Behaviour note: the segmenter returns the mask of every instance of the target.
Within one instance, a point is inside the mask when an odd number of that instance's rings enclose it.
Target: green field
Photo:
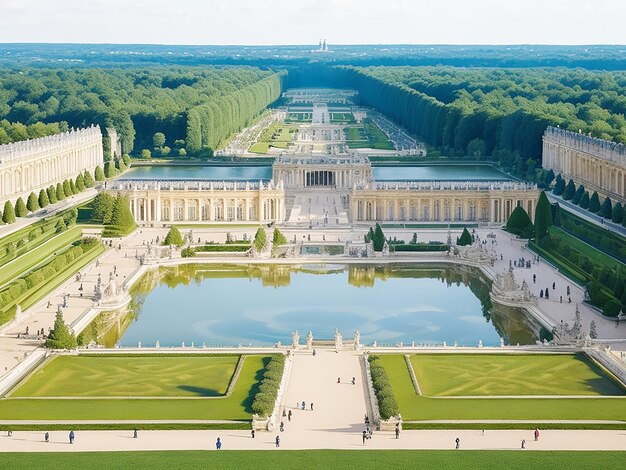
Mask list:
[[[481,396],[514,395],[624,395],[624,390],[584,355],[493,355],[489,354],[471,355],[420,355],[412,355],[410,359],[423,395],[428,397],[443,396]]]
[[[608,255],[587,243],[571,235],[565,231],[557,227],[551,226],[548,230],[551,235],[557,236],[560,238],[573,249],[577,250],[589,258],[593,262],[618,270],[622,268],[623,264],[616,259]]]
[[[380,355],[396,397],[403,419],[407,421],[422,420],[583,420],[617,420],[626,421],[626,398],[593,398],[587,399],[567,398],[470,398],[446,399],[420,396],[415,392],[403,355]]]
[[[55,358],[33,374],[26,383],[17,389],[11,396],[16,397],[123,397],[192,396],[196,397],[219,396],[225,394],[236,367],[239,355],[217,357],[199,356],[177,356],[159,357],[155,356],[115,357],[81,356],[60,356]]]
[[[291,141],[293,132],[295,132],[295,128],[285,125],[278,124],[271,126],[265,130],[263,132],[259,138],[259,140],[250,147],[249,151],[253,153],[265,154],[269,151],[270,147],[281,148],[286,149]]]
[[[208,372],[212,367],[202,367],[194,360],[188,366],[176,361],[163,361],[171,367],[171,375],[165,371],[155,372],[155,366],[147,362],[141,366],[146,375],[156,373],[155,384],[146,386],[151,377],[140,378],[140,369],[130,372],[114,365],[105,366],[110,373],[119,373],[119,383],[110,378],[111,392],[104,390],[90,378],[85,380],[86,384],[77,384],[81,379],[79,366],[72,366],[68,384],[54,383],[49,390],[67,395],[66,390],[78,390],[71,395],[83,398],[70,400],[57,398],[20,398],[16,395],[0,401],[0,416],[7,420],[68,420],[251,420],[251,405],[268,356],[250,355],[245,357],[240,374],[231,394],[227,397],[187,399],[191,396],[204,396],[216,389],[223,389],[228,367],[224,364],[223,357],[204,356],[205,361],[216,360],[223,367],[215,367],[211,372],[219,381],[218,387],[199,377],[190,378],[188,374]],[[89,386],[96,387],[94,393],[108,396],[131,393],[127,386],[121,382],[129,377],[136,381],[136,397],[150,395],[160,390],[165,398],[90,398]],[[35,376],[32,385],[29,380],[17,390],[21,395],[36,394],[37,383],[42,383],[42,378]],[[124,359],[136,360],[144,358],[133,356],[111,358],[121,364],[129,365]],[[179,399],[171,398],[172,392],[180,387]],[[99,374],[92,366],[85,369],[88,374]],[[168,357],[151,357],[155,364]],[[145,390],[139,390],[140,387],[152,387]]]
[[[346,134],[346,142],[349,147],[354,149],[361,148],[368,148],[384,150],[393,150],[394,148],[393,144],[389,141],[385,133],[370,119],[366,118],[363,122],[362,126],[354,126],[345,128],[344,130]]]
[[[13,469],[24,469],[43,468],[47,470],[75,468],[119,469],[124,468],[176,469],[183,468],[242,469],[293,469],[300,468],[325,470],[331,468],[352,470],[377,469],[404,469],[411,468],[444,469],[449,468],[462,469],[475,468],[483,470],[525,470],[539,468],[543,470],[570,468],[601,469],[620,468],[626,457],[626,452],[571,451],[469,451],[365,450],[320,450],[298,451],[281,450],[276,452],[258,451],[228,451],[228,437],[223,438],[223,451],[191,451],[91,452],[37,453],[6,453],[2,455],[3,466]]]

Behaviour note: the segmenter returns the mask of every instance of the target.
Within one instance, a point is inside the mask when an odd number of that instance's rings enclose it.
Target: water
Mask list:
[[[529,344],[534,342],[538,328],[528,323],[524,314],[517,310],[492,307],[488,296],[489,285],[467,268],[398,266],[389,267],[359,266],[265,266],[187,265],[148,272],[134,290],[137,317],[123,333],[119,342],[122,346],[153,345],[158,339],[162,346],[199,345],[272,345],[278,341],[290,345],[292,330],[300,330],[302,344],[309,329],[317,339],[332,339],[337,327],[347,339],[352,339],[355,330],[360,330],[362,343],[397,344],[443,343],[476,346],[481,339],[485,345],[498,345],[502,335],[507,343]]]
[[[271,166],[256,166],[252,167],[228,165],[220,166],[139,166],[132,168],[121,176],[120,179],[184,180],[194,179],[211,180],[249,180],[254,181],[271,179],[272,175]],[[510,178],[492,166],[488,165],[434,165],[430,166],[384,167],[373,167],[373,176],[375,180],[458,180],[463,181],[474,180],[505,180]]]

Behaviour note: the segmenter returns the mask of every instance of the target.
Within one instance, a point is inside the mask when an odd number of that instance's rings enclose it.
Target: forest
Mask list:
[[[154,133],[161,133],[165,138],[155,150],[166,156],[172,147],[193,155],[205,150],[209,153],[234,132],[245,126],[281,95],[283,73],[249,67],[145,67],[118,69],[77,68],[73,69],[29,68],[17,70],[0,68],[0,144],[20,140],[48,134],[56,129],[60,131],[70,127],[83,127],[98,123],[103,128],[111,126],[116,128],[122,139],[123,152],[128,153],[154,148]]]

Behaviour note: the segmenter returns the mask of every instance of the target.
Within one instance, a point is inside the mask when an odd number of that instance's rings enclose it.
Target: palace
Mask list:
[[[291,156],[280,156],[274,162],[272,180],[268,182],[155,181],[127,180],[114,181],[107,184],[107,189],[128,195],[135,220],[141,224],[184,222],[199,222],[238,221],[264,223],[303,223],[312,227],[312,220],[323,220],[324,225],[370,223],[375,221],[402,222],[450,222],[505,223],[515,207],[521,205],[532,218],[539,191],[535,185],[511,181],[391,181],[377,182],[373,180],[371,164],[367,157],[357,155],[339,156]],[[293,211],[299,217],[291,217]]]
[[[67,132],[36,139],[13,143],[0,146],[0,204],[9,199],[13,202],[19,197],[26,199],[30,192],[35,192],[54,184],[61,183],[66,179],[75,179],[78,174],[86,169],[93,173],[96,167],[103,164],[103,153],[102,134],[98,125],[83,129],[71,130]]]
[[[622,203],[626,203],[626,146],[620,144],[553,127],[547,127],[543,137],[542,167],[551,169],[557,174],[561,173],[566,180],[571,179],[578,185],[583,184],[588,191],[596,191],[601,194],[613,198]]]

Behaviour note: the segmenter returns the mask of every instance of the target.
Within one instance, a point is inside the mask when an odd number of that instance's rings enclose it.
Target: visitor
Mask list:
[[[251,438],[253,438],[254,440],[255,436],[255,431],[253,428],[251,431]]]
[[[278,434],[275,439],[275,444],[276,448],[279,448],[280,446],[280,438]]]
[[[521,449],[525,449],[525,443],[526,443],[525,439],[522,439],[521,442]]]
[[[455,449],[460,449],[460,439],[457,437],[455,440]]]
[[[135,438],[135,440],[138,436],[138,431],[136,428],[134,429],[133,438]]]
[[[71,432],[70,430],[69,437],[69,443],[72,444],[74,443],[75,435],[73,429]]]
[[[281,420],[279,428],[280,432],[284,432],[284,422],[282,421]]]
[[[310,409],[312,412],[314,408],[313,403],[312,401],[310,405]]]
[[[8,429],[10,430],[7,430],[7,435],[8,437],[12,437],[12,430]]]
[[[540,298],[543,298],[544,295],[542,294],[544,293],[543,290],[544,289],[540,290]]]
[[[49,432],[46,432],[44,436],[44,440],[47,444],[49,441]]]
[[[337,380],[337,384],[340,384],[340,377],[338,377]]]
[[[569,297],[570,294],[570,286],[567,286],[566,293]]]
[[[362,434],[362,440],[364,446],[365,444],[365,442],[367,438],[367,433],[365,429]]]
[[[533,274],[533,282],[535,285],[536,281],[536,274]]]
[[[289,423],[291,421],[292,413],[291,408],[288,412],[288,419]]]
[[[400,433],[399,424],[397,424],[395,430],[395,435],[396,439],[400,439],[399,438]]]
[[[301,406],[301,410],[305,410],[305,403],[306,402],[302,401]]]
[[[316,356],[316,351],[314,348],[313,351],[312,355],[315,356]]]
[[[564,297],[560,296],[560,303],[563,303],[563,298]]]
[[[352,384],[355,385],[355,377],[352,377]]]
[[[555,282],[553,282],[552,287],[553,290],[555,290]]]
[[[537,441],[538,441],[539,437],[539,430],[537,429],[535,429],[534,434],[534,440]]]
[[[220,450],[222,445],[220,438],[221,437],[217,437],[216,444],[216,450]]]

